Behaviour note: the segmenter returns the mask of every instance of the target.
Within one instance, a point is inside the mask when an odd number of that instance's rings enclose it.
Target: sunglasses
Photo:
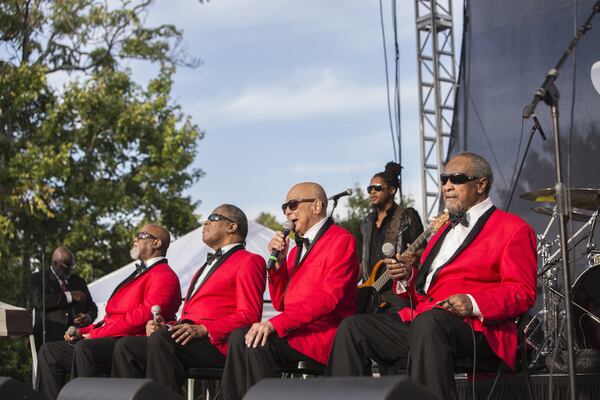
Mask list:
[[[313,199],[294,199],[290,200],[282,205],[281,207],[284,214],[289,207],[290,212],[291,211],[295,211],[298,207],[300,203],[307,202],[313,202],[317,199],[311,198]]]
[[[441,174],[440,177],[441,184],[444,185],[449,181],[453,184],[463,184],[480,179],[480,177],[470,176],[467,175],[462,173],[454,173],[450,174]]]
[[[230,218],[220,214],[214,213],[210,214],[207,219],[212,222],[216,222],[224,220],[228,221],[232,223],[236,223],[237,225],[237,222]]]
[[[75,268],[75,264],[70,264],[70,265],[63,263],[57,263],[57,266],[59,266],[69,270],[73,270]]]
[[[136,238],[139,240],[145,240],[147,239],[158,240],[158,238],[151,234],[145,231],[141,231],[137,233]]]
[[[374,185],[369,185],[366,187],[367,193],[369,193],[370,194],[373,190],[377,192],[379,192],[383,191],[385,187],[381,184],[372,184]]]

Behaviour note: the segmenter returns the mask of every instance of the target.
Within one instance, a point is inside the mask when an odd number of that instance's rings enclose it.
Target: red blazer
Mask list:
[[[301,262],[296,268],[295,261],[298,248],[292,249],[285,264],[269,270],[269,289],[274,308],[282,313],[270,319],[279,337],[286,338],[291,347],[321,363],[326,364],[332,346],[337,327],[344,318],[356,312],[356,285],[359,271],[355,240],[352,234],[328,220]]]
[[[202,267],[197,271],[188,290],[188,295],[183,307],[181,320],[188,320],[196,324],[202,324],[207,328],[209,341],[214,345],[225,355],[227,354],[227,338],[232,330],[261,321],[266,276],[265,269],[265,260],[259,255],[246,251],[240,246],[236,246],[221,257],[201,286],[192,296],[190,292],[198,276],[202,271]]]
[[[515,318],[529,310],[535,302],[536,290],[536,239],[532,228],[518,217],[494,208],[483,214],[463,244],[445,265],[439,269],[426,294],[418,293],[425,279],[425,274],[439,250],[441,243],[440,238],[445,237],[449,229],[449,224],[441,229],[430,241],[422,257],[422,264],[416,279],[412,279],[409,290],[414,299],[415,309],[412,313],[412,318],[430,309],[437,303],[454,294],[469,294],[473,296],[483,317],[482,322],[476,317],[469,318],[475,331],[483,332],[492,350],[508,365],[514,368],[517,349],[517,336]],[[405,321],[412,319],[410,309],[406,308],[400,311],[401,318]]]
[[[109,299],[105,307],[106,314],[102,322],[79,329],[82,334],[89,333],[90,338],[96,338],[120,336],[138,336],[145,335],[146,322],[152,318],[151,307],[158,304],[161,308],[161,314],[167,318],[173,318],[180,304],[181,294],[179,280],[177,276],[169,266],[165,259],[152,266],[140,275],[131,280],[122,282]]]

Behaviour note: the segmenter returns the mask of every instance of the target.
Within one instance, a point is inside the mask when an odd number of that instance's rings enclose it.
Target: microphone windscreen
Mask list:
[[[282,226],[283,230],[287,231],[289,234],[289,232],[293,232],[295,228],[294,222],[289,220],[286,220],[283,224]]]
[[[391,243],[387,242],[382,245],[382,252],[386,257],[393,258],[395,255],[395,246]]]
[[[74,326],[69,326],[67,330],[67,334],[72,337],[75,336],[76,336],[77,330],[78,329]]]
[[[151,311],[154,316],[160,315],[161,309],[162,308],[158,305],[154,305],[151,307]]]
[[[350,197],[353,193],[353,189],[349,188],[346,190],[346,192]]]

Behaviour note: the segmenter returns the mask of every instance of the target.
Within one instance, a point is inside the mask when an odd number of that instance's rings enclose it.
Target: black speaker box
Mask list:
[[[0,377],[0,399],[31,400],[42,400],[42,396],[33,390],[31,386],[28,385],[9,377]]]
[[[334,399],[355,400],[389,400],[393,399],[412,400],[438,400],[438,398],[418,383],[405,376],[388,376],[380,378],[364,377],[340,377],[297,379],[266,379],[259,382],[248,391],[243,400],[283,399],[288,400],[330,400]]]
[[[168,399],[183,400],[181,396],[168,389],[161,386],[149,379],[107,378],[76,378],[65,385],[58,396],[58,400],[155,400],[164,400]]]

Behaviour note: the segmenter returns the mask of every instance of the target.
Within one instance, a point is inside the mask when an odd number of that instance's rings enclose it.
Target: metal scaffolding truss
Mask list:
[[[456,85],[456,76],[452,8],[452,0],[415,0],[419,96],[419,114],[423,218],[428,222],[438,213],[440,206],[440,193],[441,189],[439,178],[445,164],[450,140]]]

